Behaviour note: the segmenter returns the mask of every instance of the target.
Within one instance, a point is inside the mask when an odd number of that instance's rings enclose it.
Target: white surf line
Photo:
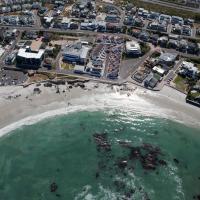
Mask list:
[[[65,115],[73,112],[82,111],[96,111],[100,110],[104,111],[108,111],[109,109],[120,110],[127,113],[127,121],[133,117],[134,117],[133,113],[140,115],[147,116],[162,117],[160,118],[171,119],[179,122],[183,122],[177,120],[171,113],[169,117],[170,110],[164,109],[153,104],[149,102],[144,98],[140,97],[136,94],[134,94],[129,97],[125,94],[122,95],[118,93],[104,94],[93,95],[89,97],[84,97],[73,100],[75,104],[70,106],[54,110],[47,111],[43,113],[37,114],[33,116],[30,116],[15,122],[0,129],[0,138],[8,133],[25,125],[31,125],[45,119],[60,115]]]

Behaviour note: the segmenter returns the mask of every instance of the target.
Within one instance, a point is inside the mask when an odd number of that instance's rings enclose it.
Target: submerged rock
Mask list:
[[[51,192],[55,192],[58,188],[57,184],[54,182],[50,185],[50,190]]]

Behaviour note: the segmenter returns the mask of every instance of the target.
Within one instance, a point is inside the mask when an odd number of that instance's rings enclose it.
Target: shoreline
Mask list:
[[[59,86],[60,93],[55,92],[57,91],[55,86],[50,87],[38,86],[35,84],[25,88],[17,86],[0,87],[0,111],[4,114],[0,116],[0,137],[11,131],[24,125],[32,124],[49,117],[61,115],[80,110],[96,110],[108,108],[121,109],[130,112],[134,112],[146,116],[158,117],[168,119],[182,123],[195,128],[200,128],[200,125],[198,119],[200,119],[200,109],[193,106],[185,102],[185,95],[171,88],[166,86],[159,92],[150,91],[133,85],[127,85],[128,89],[121,86],[111,86],[107,84],[92,82],[87,82],[83,88],[73,86],[73,88],[69,89],[68,85],[63,85]],[[36,87],[41,89],[41,93],[40,94],[32,92]]]

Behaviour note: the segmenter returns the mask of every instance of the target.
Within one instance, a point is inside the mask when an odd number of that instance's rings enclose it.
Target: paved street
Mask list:
[[[190,11],[194,13],[200,13],[200,8],[194,8],[182,5],[180,5],[173,3],[163,1],[157,0],[143,0],[141,1],[150,3],[154,4],[157,4],[163,6],[161,5],[166,6],[171,8],[175,8],[179,10],[186,11]]]

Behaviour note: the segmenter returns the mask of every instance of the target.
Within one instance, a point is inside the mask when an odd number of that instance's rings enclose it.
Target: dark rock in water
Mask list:
[[[159,132],[156,130],[154,132],[155,135],[158,135]]]
[[[150,200],[150,198],[149,198],[147,193],[145,193],[144,200]]]
[[[98,178],[99,176],[99,172],[96,172],[95,177]]]
[[[106,164],[102,162],[98,162],[98,165],[99,169],[105,169],[106,168]]]
[[[107,140],[107,135],[106,133],[98,134],[100,133],[96,133],[94,134],[93,135],[94,139],[98,147],[98,149],[96,150],[101,151],[99,150],[111,151],[111,146]]]
[[[50,185],[50,190],[51,192],[55,192],[58,188],[57,184],[54,182]]]
[[[140,157],[141,154],[140,149],[139,147],[131,147],[131,149],[130,153],[129,158],[132,159]]]
[[[123,147],[131,148],[131,146],[130,142],[122,141],[118,141],[119,144]]]
[[[130,198],[131,198],[131,193],[130,192],[126,192],[125,195],[125,197]]]
[[[125,189],[125,187],[126,187],[124,182],[119,180],[115,180],[114,183],[114,184],[116,187],[117,191],[119,191]]]
[[[122,158],[123,159],[119,159],[116,164],[120,169],[125,169],[123,168],[127,167],[127,163],[128,165],[127,161],[128,160],[126,160]]]
[[[175,158],[173,159],[176,164],[179,164],[179,160]]]
[[[198,195],[194,195],[193,198],[194,199],[200,200],[200,194]]]
[[[131,189],[128,191],[132,194],[136,193],[135,192],[135,189]]]
[[[56,194],[56,197],[61,197],[61,195],[60,194]]]
[[[163,165],[167,165],[166,161],[162,160],[157,161],[159,162],[159,164]]]

